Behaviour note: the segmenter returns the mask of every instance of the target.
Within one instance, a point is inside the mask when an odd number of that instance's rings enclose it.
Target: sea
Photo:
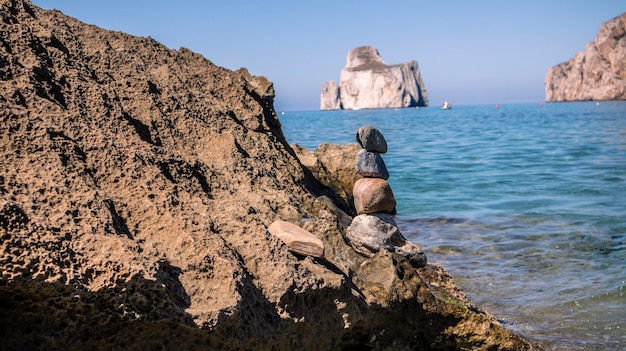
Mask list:
[[[323,143],[345,144],[355,142],[355,133],[361,126],[372,125],[382,132],[388,144],[388,152],[382,155],[390,175],[389,181],[397,201],[397,223],[404,236],[422,248],[429,260],[447,270],[473,303],[493,315],[509,329],[541,345],[547,350],[626,350],[626,102],[601,102],[546,103],[454,106],[446,111],[437,106],[419,108],[286,112],[278,114],[287,142],[314,149]]]

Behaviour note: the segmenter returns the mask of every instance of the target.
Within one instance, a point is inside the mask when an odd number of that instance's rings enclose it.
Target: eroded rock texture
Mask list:
[[[602,100],[626,100],[626,13],[603,24],[593,42],[588,43],[586,50],[579,52],[571,60],[552,67],[548,70],[545,81],[546,101],[552,102],[569,101]]]
[[[347,56],[347,63],[341,73],[339,87],[335,89],[337,85],[334,81],[326,82],[323,87],[321,97],[321,109],[357,109],[380,108],[396,108],[422,106],[428,106],[427,91],[416,61],[411,61],[396,65],[387,65],[381,58],[377,50],[370,46],[363,46],[351,50]],[[335,102],[338,94],[340,103]]]
[[[38,349],[143,349],[219,350],[444,349],[524,350],[532,348],[526,341],[502,328],[494,318],[471,306],[440,267],[430,265],[416,271],[403,256],[385,251],[368,259],[356,253],[345,242],[345,217],[350,210],[335,190],[322,184],[299,160],[285,140],[273,107],[274,89],[267,79],[250,75],[244,68],[233,73],[186,49],[171,50],[153,40],[105,30],[79,22],[56,11],[44,11],[24,0],[0,0],[0,245],[0,345],[7,350]],[[298,225],[324,242],[323,258],[295,256],[279,239],[268,234],[267,227],[278,218]]]

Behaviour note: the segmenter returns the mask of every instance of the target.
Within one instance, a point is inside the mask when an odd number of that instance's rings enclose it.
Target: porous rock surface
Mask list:
[[[534,346],[503,328],[493,317],[472,306],[440,267],[430,264],[417,271],[403,256],[383,250],[368,259],[348,247],[343,237],[346,226],[337,213],[350,210],[341,206],[340,196],[313,176],[284,139],[273,107],[274,89],[267,79],[250,75],[245,69],[229,71],[186,49],[171,50],[153,40],[105,30],[79,22],[56,11],[45,11],[24,0],[0,0],[0,224],[0,345],[7,350],[37,349],[92,350],[118,349],[223,350],[439,349],[528,350]],[[323,241],[325,249],[323,258],[297,257],[266,230],[277,219],[297,224]]]
[[[344,109],[395,108],[423,106],[428,106],[428,98],[427,91],[417,64],[415,60],[395,65],[389,65],[384,62],[376,49],[370,46],[363,46],[352,49],[348,54],[346,66],[341,72],[338,88],[336,82],[330,81],[325,83],[322,89],[320,106],[321,110]],[[337,94],[340,98],[337,104]]]
[[[593,42],[588,43],[586,50],[577,53],[571,60],[549,68],[545,80],[546,101],[551,102],[599,100],[626,100],[626,13],[602,24]]]
[[[334,202],[338,204],[344,209],[347,214],[352,216],[356,214],[354,205],[353,188],[355,183],[361,177],[354,171],[354,160],[361,149],[357,143],[349,143],[344,145],[340,145],[328,143],[322,143],[315,150],[310,150],[300,145],[296,144],[291,145],[301,163],[305,166],[305,170],[311,172],[312,176],[319,180],[323,184],[333,190]],[[347,221],[349,225],[351,219]]]

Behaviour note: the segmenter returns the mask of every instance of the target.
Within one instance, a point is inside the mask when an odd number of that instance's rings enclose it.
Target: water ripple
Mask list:
[[[371,124],[380,129],[389,144],[389,152],[383,156],[391,175],[389,180],[398,203],[397,221],[403,234],[423,248],[431,261],[443,265],[473,300],[507,323],[510,328],[546,344],[549,350],[583,350],[626,349],[626,298],[624,294],[626,273],[626,102],[621,102],[547,104],[541,108],[536,105],[464,106],[445,111],[435,108],[350,111],[316,111],[288,114],[280,118],[287,140],[313,149],[323,142],[343,144],[355,141],[354,133],[362,125]]]

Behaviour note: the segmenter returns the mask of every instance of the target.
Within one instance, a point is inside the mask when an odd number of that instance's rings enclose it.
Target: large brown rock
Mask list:
[[[332,189],[340,198],[338,201],[344,211],[349,214],[355,214],[353,199],[353,190],[354,184],[360,177],[355,171],[355,160],[361,148],[355,143],[350,143],[345,145],[341,145],[326,143],[322,143],[314,150],[310,150],[302,146],[295,144],[291,145],[297,156],[302,163],[312,174],[316,178],[326,186]],[[327,194],[327,196],[332,196],[332,194]]]
[[[311,233],[292,223],[281,220],[275,220],[268,228],[269,233],[277,237],[286,244],[290,251],[302,255],[316,257],[322,257],[324,252],[324,246],[322,241]]]
[[[250,75],[245,69],[229,71],[186,49],[171,50],[149,38],[140,38],[82,23],[57,11],[44,11],[24,0],[0,0],[0,283],[0,344],[4,350],[49,349],[65,350],[146,349],[222,350],[438,349],[530,350],[531,344],[504,329],[495,319],[458,298],[453,284],[440,290],[446,273],[432,264],[416,271],[402,255],[392,254],[366,258],[354,252],[344,241],[345,226],[330,201],[333,192],[303,167],[285,140],[273,107],[274,89],[267,79]],[[297,223],[324,243],[324,258],[297,257],[266,229],[277,218]]]
[[[552,102],[567,101],[602,100],[626,100],[626,13],[601,25],[600,29],[594,41],[587,44],[586,50],[579,52],[571,60],[549,68],[545,80],[546,101]]]

